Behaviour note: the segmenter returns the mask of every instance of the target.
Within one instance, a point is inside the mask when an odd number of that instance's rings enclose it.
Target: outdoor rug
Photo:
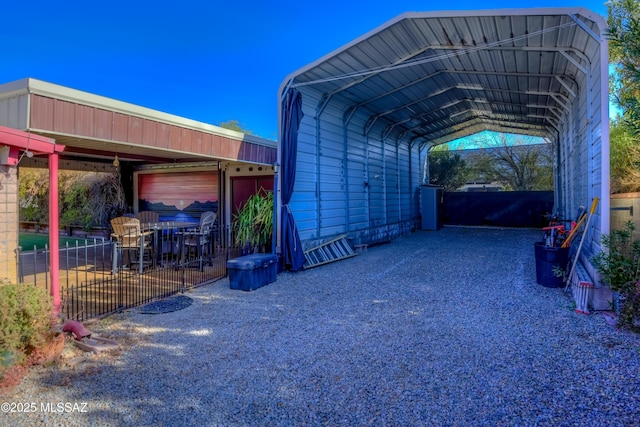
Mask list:
[[[150,303],[143,306],[134,308],[131,311],[142,314],[159,314],[173,312],[181,310],[190,306],[194,302],[190,297],[183,295],[177,295],[168,298]]]

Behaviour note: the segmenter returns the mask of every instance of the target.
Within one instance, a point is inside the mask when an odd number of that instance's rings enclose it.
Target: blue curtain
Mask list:
[[[297,155],[297,142],[299,125],[303,115],[301,94],[293,88],[287,91],[282,108],[282,112],[281,171],[281,191],[282,209],[281,213],[282,227],[282,252],[284,260],[284,265],[294,272],[302,269],[305,261],[300,239],[296,226],[294,218],[289,206],[295,182]]]

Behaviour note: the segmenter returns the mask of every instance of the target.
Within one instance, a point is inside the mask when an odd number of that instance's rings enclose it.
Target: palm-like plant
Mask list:
[[[235,244],[242,246],[248,243],[253,247],[262,247],[268,243],[272,238],[273,216],[273,202],[274,204],[273,192],[261,192],[251,196],[245,203],[239,212],[234,216],[233,227],[235,234]]]

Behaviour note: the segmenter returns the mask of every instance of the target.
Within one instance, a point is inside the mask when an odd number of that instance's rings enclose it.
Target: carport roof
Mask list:
[[[373,132],[384,137],[420,137],[434,144],[441,144],[485,130],[550,137],[556,134],[563,116],[569,111],[573,99],[588,82],[592,59],[599,56],[606,26],[603,17],[583,8],[544,8],[471,11],[412,12],[403,14],[288,76],[282,84],[282,94],[288,87],[309,88],[320,92],[319,112],[332,101],[347,106],[343,116],[347,123],[356,111],[369,117],[364,127],[365,134]]]

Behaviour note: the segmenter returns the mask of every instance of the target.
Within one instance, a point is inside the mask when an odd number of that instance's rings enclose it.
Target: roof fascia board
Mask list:
[[[0,98],[5,97],[7,92],[15,94],[27,93],[80,104],[134,116],[204,132],[237,140],[273,147],[277,146],[275,141],[246,134],[171,114],[102,96],[39,80],[30,78],[20,80],[0,85]]]

